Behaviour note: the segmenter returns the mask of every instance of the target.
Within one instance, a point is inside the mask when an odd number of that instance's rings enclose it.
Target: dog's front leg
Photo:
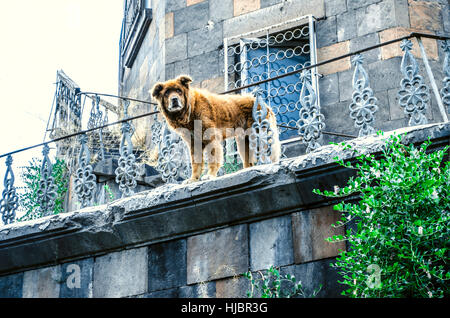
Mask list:
[[[191,160],[191,164],[192,170],[191,177],[183,182],[183,184],[187,184],[195,182],[199,180],[202,172],[204,163],[203,158],[203,151],[196,152],[194,148],[193,142],[189,144],[189,145]]]

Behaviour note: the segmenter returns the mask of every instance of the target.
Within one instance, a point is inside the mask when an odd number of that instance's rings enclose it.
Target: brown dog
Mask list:
[[[214,94],[205,90],[189,87],[192,80],[189,76],[183,75],[175,79],[155,84],[151,91],[152,96],[157,100],[159,107],[169,126],[181,136],[190,149],[192,169],[192,176],[187,183],[199,180],[202,172],[204,162],[208,162],[208,170],[203,179],[215,178],[223,162],[223,152],[222,141],[226,138],[234,137],[245,169],[256,163],[256,159],[249,146],[249,136],[253,122],[252,111],[255,97],[251,95],[222,95]],[[280,144],[275,115],[267,105],[267,117],[272,133],[272,143],[270,156],[271,162],[278,162],[281,154]]]

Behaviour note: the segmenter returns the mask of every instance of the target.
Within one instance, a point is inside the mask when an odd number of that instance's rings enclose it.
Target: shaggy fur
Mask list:
[[[219,95],[200,89],[189,87],[192,80],[189,76],[183,75],[175,79],[155,84],[151,91],[152,95],[158,103],[159,107],[169,126],[180,135],[190,148],[192,171],[192,176],[187,182],[197,181],[200,177],[204,162],[208,162],[208,172],[204,178],[208,179],[216,176],[219,169],[223,163],[223,153],[222,142],[224,138],[235,137],[239,153],[242,159],[244,168],[250,167],[256,163],[255,157],[249,150],[249,131],[253,123],[252,112],[255,97],[251,95]],[[268,105],[268,119],[273,132],[271,155],[272,162],[278,162],[280,158],[280,145],[275,115]],[[194,123],[199,119],[202,125],[201,136],[194,136]],[[195,138],[201,137],[201,154],[194,153]],[[205,137],[205,132],[210,128],[216,129],[214,134]],[[235,132],[230,135],[231,130]]]

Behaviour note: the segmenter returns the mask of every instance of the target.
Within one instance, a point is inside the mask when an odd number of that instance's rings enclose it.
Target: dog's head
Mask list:
[[[174,114],[185,110],[188,106],[189,88],[189,84],[193,81],[190,77],[185,75],[181,75],[175,79],[167,81],[163,83],[160,82],[155,84],[151,91],[152,96],[157,100],[159,104],[166,112],[170,114]]]

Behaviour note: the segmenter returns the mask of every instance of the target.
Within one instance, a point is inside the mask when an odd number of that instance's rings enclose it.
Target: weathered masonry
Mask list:
[[[257,271],[274,265],[302,280],[308,294],[320,284],[324,285],[318,297],[339,297],[340,291],[337,273],[330,266],[339,249],[346,249],[345,245],[327,243],[324,238],[345,230],[330,228],[340,214],[332,209],[332,202],[311,192],[315,188],[332,190],[334,185],[343,186],[352,172],[339,167],[334,162],[333,157],[351,159],[354,154],[332,145],[323,147],[315,153],[283,160],[278,164],[262,165],[218,178],[186,186],[168,184],[109,204],[5,226],[0,229],[0,296],[8,297],[244,297],[249,288],[248,281],[238,275],[248,270]],[[406,128],[395,133],[406,133],[404,143],[419,143],[431,137],[434,150],[450,143],[450,125],[446,123]],[[383,145],[385,137],[372,137],[357,138],[349,143],[360,152],[377,153]]]

